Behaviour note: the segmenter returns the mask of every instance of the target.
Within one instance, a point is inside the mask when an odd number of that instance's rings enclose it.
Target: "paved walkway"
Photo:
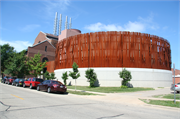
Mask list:
[[[150,104],[147,104],[140,100],[138,99],[144,99],[161,100],[169,100],[173,101],[174,99],[157,98],[152,97],[155,95],[169,94],[173,94],[173,91],[170,90],[170,87],[166,87],[164,88],[156,88],[155,90],[147,91],[132,92],[124,93],[100,93],[88,91],[84,91],[87,92],[99,94],[101,94],[104,96],[98,95],[94,96],[90,95],[92,96],[82,96],[82,97],[90,99],[97,100],[105,102],[121,103],[124,104],[137,105],[146,106]],[[177,109],[176,107],[172,107],[173,109]],[[171,107],[167,107],[165,107],[170,109]],[[176,100],[176,101],[180,101],[180,100]]]

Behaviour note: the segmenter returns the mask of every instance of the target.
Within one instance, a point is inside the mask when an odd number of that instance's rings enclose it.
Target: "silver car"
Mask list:
[[[176,84],[175,83],[175,92],[176,90],[178,94],[180,91],[180,82]],[[173,90],[174,92],[174,84],[171,85],[171,90]]]

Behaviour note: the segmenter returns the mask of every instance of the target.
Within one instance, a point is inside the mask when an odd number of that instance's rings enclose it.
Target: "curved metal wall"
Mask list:
[[[69,37],[60,41],[57,45],[56,49],[55,68],[56,69],[72,68],[73,61],[79,65],[79,68],[90,67],[122,67],[145,68],[149,68],[162,69],[171,70],[171,54],[170,45],[168,41],[160,37],[148,34],[133,32],[122,32],[111,31],[107,32],[100,32],[81,34],[74,36]]]

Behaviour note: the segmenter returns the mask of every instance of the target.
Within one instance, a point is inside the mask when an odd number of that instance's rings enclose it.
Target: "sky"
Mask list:
[[[175,0],[167,1],[169,0],[149,1],[141,0],[137,1],[133,0],[128,0],[124,1],[120,0],[0,0],[0,45],[8,43],[15,48],[17,52],[24,50],[33,45],[35,39],[41,30],[46,33],[53,33],[54,25],[55,13],[58,12],[58,20],[61,13],[62,15],[62,30],[66,29],[65,28],[65,20],[68,15],[68,23],[71,16],[72,20],[72,28],[81,30],[81,33],[85,33],[103,31],[125,31],[138,32],[145,33],[158,36],[168,40],[170,44],[171,50],[171,58],[172,64],[175,63],[175,67],[180,70],[180,28],[180,18],[180,0]]]

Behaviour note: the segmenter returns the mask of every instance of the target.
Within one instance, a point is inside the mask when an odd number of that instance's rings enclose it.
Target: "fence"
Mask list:
[[[80,68],[86,67],[116,67],[149,68],[162,69],[171,70],[171,54],[170,45],[168,41],[160,37],[148,34],[133,32],[122,32],[110,31],[108,32],[103,32],[87,33],[69,37],[62,40],[58,42],[56,49],[55,68],[56,69],[72,68],[73,62],[76,62]]]

